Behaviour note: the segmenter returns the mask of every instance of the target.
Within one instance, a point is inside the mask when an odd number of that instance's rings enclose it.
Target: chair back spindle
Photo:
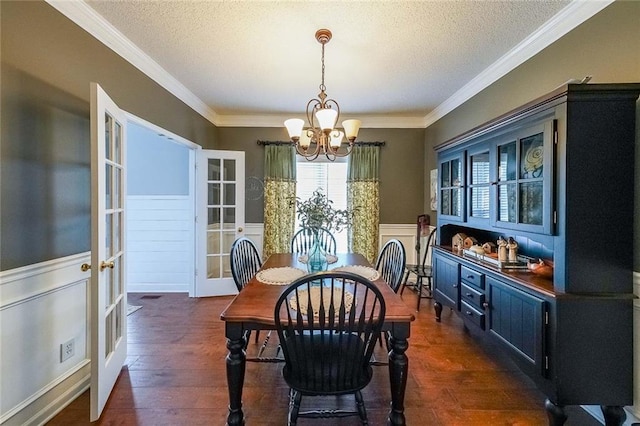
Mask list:
[[[376,269],[380,272],[381,276],[396,293],[400,287],[402,280],[406,264],[406,252],[402,243],[396,239],[392,239],[386,242],[379,254],[376,263]]]
[[[259,270],[262,264],[261,258],[255,245],[251,240],[245,237],[239,237],[232,245],[230,252],[230,262],[232,275],[235,283],[239,291],[254,277]]]
[[[304,254],[309,252],[314,242],[314,233],[317,231],[309,227],[303,228],[297,231],[294,235],[291,242],[291,253]],[[320,228],[317,230],[318,234],[318,240],[322,247],[327,253],[335,255],[337,244],[334,235],[328,230],[324,228]]]

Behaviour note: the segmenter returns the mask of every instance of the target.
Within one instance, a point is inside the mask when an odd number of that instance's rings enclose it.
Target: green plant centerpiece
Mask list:
[[[319,240],[319,233],[322,228],[330,232],[335,231],[339,232],[347,227],[351,224],[352,216],[348,210],[341,210],[333,207],[333,202],[323,193],[322,189],[318,188],[313,193],[308,199],[303,201],[296,197],[297,212],[297,216],[303,228],[308,228],[313,235],[313,243],[308,253],[307,262],[307,269],[311,272],[326,270],[327,266],[326,252]]]
[[[301,223],[302,227],[314,229],[324,228],[330,231],[334,230],[338,232],[345,228],[351,224],[351,216],[347,210],[334,209],[333,205],[333,201],[328,199],[320,187],[313,192],[311,197],[302,202],[299,198],[296,199],[297,211],[297,216]]]

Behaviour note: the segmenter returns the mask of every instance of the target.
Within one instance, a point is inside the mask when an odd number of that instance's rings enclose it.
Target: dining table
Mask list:
[[[227,418],[227,426],[244,425],[244,415],[242,409],[242,396],[247,358],[245,349],[246,345],[245,334],[246,330],[275,330],[274,310],[276,301],[288,284],[308,272],[303,255],[292,253],[277,253],[269,256],[258,272],[229,304],[220,315],[225,324],[228,354],[226,358],[226,368],[229,396],[229,410]],[[388,425],[405,425],[404,401],[408,370],[408,358],[406,354],[411,323],[415,318],[414,313],[380,276],[361,253],[339,253],[332,258],[327,266],[328,271],[335,269],[357,273],[369,279],[377,285],[385,300],[386,310],[383,331],[388,331],[390,336],[389,341],[388,368],[390,381],[391,399],[390,410],[387,420]]]

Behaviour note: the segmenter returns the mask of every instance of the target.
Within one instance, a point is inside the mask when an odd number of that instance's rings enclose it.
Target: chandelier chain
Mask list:
[[[320,87],[322,93],[326,90],[325,81],[325,64],[324,60],[325,52],[325,43],[322,43],[322,49],[321,62],[322,66],[321,67],[321,82]]]

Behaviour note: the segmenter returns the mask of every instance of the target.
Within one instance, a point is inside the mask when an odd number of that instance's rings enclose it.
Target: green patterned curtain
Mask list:
[[[285,253],[290,251],[291,239],[294,231],[295,221],[296,170],[295,149],[292,145],[274,145],[265,145],[265,173],[263,259],[274,253]]]
[[[349,235],[349,245],[353,251],[364,255],[372,263],[376,260],[378,250],[379,228],[379,146],[373,146],[355,145],[349,157],[347,188],[347,197],[348,209],[354,212],[353,223]]]

